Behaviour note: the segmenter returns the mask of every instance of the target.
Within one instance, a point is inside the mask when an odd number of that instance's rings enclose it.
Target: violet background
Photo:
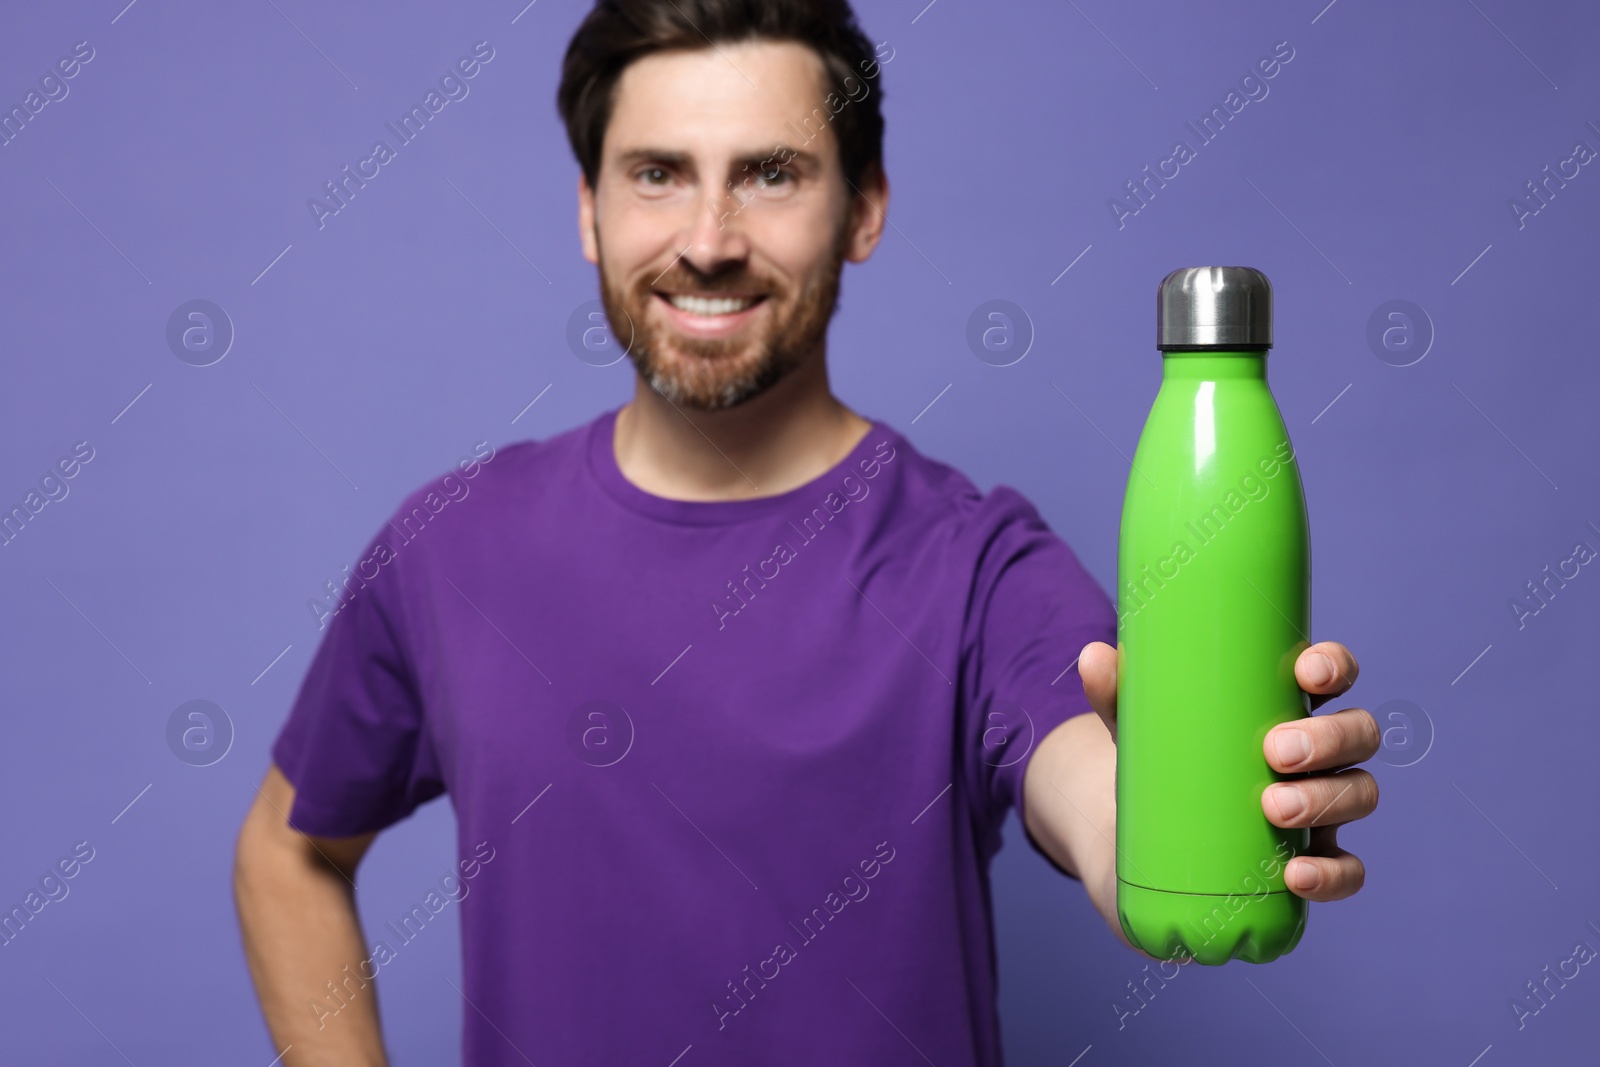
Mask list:
[[[1509,1000],[1584,942],[1600,948],[1595,689],[1600,581],[1586,566],[1520,630],[1509,602],[1582,541],[1600,548],[1593,342],[1600,168],[1589,164],[1520,230],[1507,201],[1582,140],[1600,149],[1600,12],[1590,5],[1472,0],[1205,4],[863,2],[863,28],[895,51],[883,69],[892,227],[870,262],[847,269],[829,356],[837,394],[987,487],[1006,482],[1028,495],[1109,591],[1128,461],[1160,377],[1152,321],[1155,283],[1175,266],[1240,262],[1266,271],[1278,295],[1271,382],[1302,460],[1314,541],[1313,637],[1344,640],[1363,662],[1350,707],[1413,701],[1433,724],[1432,748],[1408,767],[1373,760],[1383,804],[1340,841],[1367,862],[1367,887],[1351,901],[1314,905],[1302,945],[1270,967],[1187,968],[1119,1028],[1116,1007],[1144,963],[1119,945],[1081,893],[1027,848],[1014,817],[993,870],[1005,1039],[1010,1063],[1574,1063],[1592,1060],[1600,978],[1587,966],[1519,1031]],[[96,56],[0,155],[5,356],[0,502],[8,510],[80,439],[96,456],[0,555],[5,745],[0,750],[0,904],[8,910],[78,840],[97,855],[0,955],[0,1026],[9,1063],[266,1063],[273,1057],[242,957],[229,884],[233,839],[319,634],[305,601],[346,566],[400,498],[485,439],[497,445],[560,432],[628,398],[630,365],[589,366],[566,347],[567,317],[597,291],[575,235],[576,172],[553,103],[560,54],[587,7],[573,0],[405,6],[116,1],[9,9],[0,38],[0,103],[9,108],[80,39]],[[457,1062],[459,946],[452,917],[381,972],[382,1011],[394,1064]],[[364,865],[360,903],[371,930],[411,907],[452,863],[453,819],[440,801],[382,835]],[[319,231],[305,204],[480,39],[496,51],[469,89]],[[1121,230],[1107,203],[1283,40],[1295,58]],[[175,759],[164,734],[172,709],[197,697],[224,707],[236,733],[226,758],[201,769]],[[202,369],[176,359],[164,336],[171,311],[195,297],[217,302],[237,330],[227,357]],[[1003,368],[978,360],[965,341],[969,314],[996,297],[1023,307],[1036,334],[1026,358]],[[1368,316],[1394,298],[1425,308],[1436,336],[1420,363],[1393,367],[1368,346]]]

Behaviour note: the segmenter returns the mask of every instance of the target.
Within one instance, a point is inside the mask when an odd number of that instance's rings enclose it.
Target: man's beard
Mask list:
[[[708,412],[737,406],[771,388],[820,349],[836,306],[848,229],[841,226],[820,273],[807,280],[797,297],[785,307],[780,304],[785,294],[740,266],[715,276],[705,276],[680,258],[662,275],[627,292],[606,274],[603,257],[600,262],[602,303],[613,333],[622,344],[629,344],[628,327],[633,327],[628,355],[639,375],[674,405]],[[678,334],[669,327],[656,325],[648,310],[655,288],[676,292],[765,294],[772,323],[764,335],[711,338],[700,338]]]

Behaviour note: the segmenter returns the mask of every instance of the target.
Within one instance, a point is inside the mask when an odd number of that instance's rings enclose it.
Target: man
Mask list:
[[[1085,888],[1115,934],[1115,610],[1026,499],[1005,486],[984,494],[886,425],[853,412],[829,392],[824,341],[843,261],[864,262],[881,238],[889,192],[881,159],[880,63],[843,0],[612,0],[596,7],[568,49],[559,101],[580,164],[579,225],[585,257],[598,266],[607,319],[639,372],[632,401],[566,434],[511,445],[463,466],[446,509],[432,485],[413,492],[367,548],[377,565],[329,622],[238,842],[236,892],[250,965],[274,1039],[287,1065],[385,1063],[372,982],[414,933],[363,944],[352,895],[355,868],[376,833],[447,790],[458,818],[460,871],[427,913],[460,899],[465,1063],[879,1064],[928,1058],[944,1066],[1001,1063],[987,871],[1008,807],[1017,806],[1030,843]],[[1341,899],[1361,888],[1362,864],[1334,843],[1334,827],[1372,812],[1378,794],[1370,773],[1352,768],[1270,786],[1262,813],[1280,827],[1314,826],[1311,852],[1287,863],[1288,887],[1314,901]],[[1281,772],[1344,768],[1376,752],[1376,722],[1353,708],[1274,728],[1263,754]],[[1358,667],[1344,646],[1324,641],[1299,656],[1296,677],[1318,703],[1349,688]]]

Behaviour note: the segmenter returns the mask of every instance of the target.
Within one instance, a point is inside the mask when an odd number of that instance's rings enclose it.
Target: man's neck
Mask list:
[[[869,429],[870,423],[837,400],[829,391],[825,361],[820,354],[764,392],[737,407],[708,412],[677,406],[639,377],[633,400],[618,411],[612,444],[618,465],[627,480],[646,492],[672,499],[706,501],[743,499],[775,495],[797,487],[825,473],[848,455]]]

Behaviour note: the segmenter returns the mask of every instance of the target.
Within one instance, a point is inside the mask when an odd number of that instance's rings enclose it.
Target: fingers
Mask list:
[[[1371,759],[1381,744],[1381,733],[1373,716],[1364,709],[1344,709],[1336,713],[1279,724],[1269,731],[1263,743],[1269,764],[1283,773],[1306,772],[1346,766],[1332,774],[1316,774],[1268,786],[1262,793],[1263,812],[1274,825],[1286,828],[1311,827],[1309,853],[1295,857],[1285,868],[1285,886],[1298,895],[1312,901],[1332,901],[1351,896],[1364,886],[1365,872],[1362,860],[1336,845],[1337,826],[1372,815],[1380,799],[1377,781],[1367,770],[1347,765]],[[1347,678],[1335,654],[1329,653],[1338,675],[1319,679],[1330,696],[1347,689],[1357,669],[1352,657]],[[1307,691],[1318,682],[1303,655],[1296,668]]]
[[[1382,740],[1381,731],[1374,717],[1366,709],[1350,708],[1330,714],[1303,718],[1275,725],[1266,735],[1263,742],[1264,753],[1270,766],[1277,771],[1287,773],[1329,769],[1367,761],[1378,751]]]
[[[1336,845],[1336,827],[1317,827],[1311,831],[1311,851],[1316,854],[1295,856],[1285,867],[1286,886],[1295,894],[1312,901],[1324,902],[1346,898],[1360,890],[1364,885],[1365,869],[1361,859]]]
[[[1078,661],[1078,672],[1086,695],[1091,705],[1115,737],[1117,690],[1117,650],[1104,642],[1093,641],[1082,648]]]
[[[1262,809],[1273,824],[1285,828],[1337,825],[1366,817],[1374,811],[1380,798],[1376,778],[1363,769],[1353,768],[1330,775],[1321,775],[1270,785],[1262,793]]]
[[[1332,697],[1341,694],[1350,688],[1359,674],[1359,665],[1348,649],[1338,642],[1325,641],[1311,645],[1297,657],[1295,668],[1296,679],[1302,690],[1312,695],[1311,708],[1315,710]]]

